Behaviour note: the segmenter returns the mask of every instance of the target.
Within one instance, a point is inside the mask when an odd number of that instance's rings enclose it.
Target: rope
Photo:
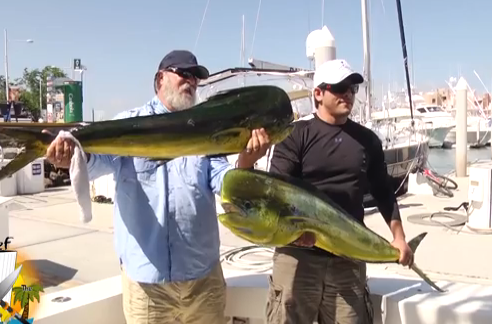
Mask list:
[[[239,269],[244,271],[245,270],[252,272],[261,273],[271,270],[273,263],[272,258],[274,249],[270,248],[262,247],[255,245],[246,246],[237,248],[231,248],[224,252],[220,256],[220,262]],[[259,256],[263,256],[269,260],[248,260],[244,259],[245,255],[255,254]]]
[[[484,229],[474,228],[468,224],[468,219],[472,212],[471,209],[473,208],[471,203],[464,202],[457,207],[445,207],[443,212],[427,213],[411,215],[406,218],[410,223],[429,226],[441,226],[458,233],[489,235],[492,234],[492,229]],[[465,215],[447,212],[450,211],[456,211],[460,209],[462,206],[467,214]],[[434,219],[438,217],[444,217],[452,220],[450,221],[444,222]],[[465,225],[468,231],[464,230]]]

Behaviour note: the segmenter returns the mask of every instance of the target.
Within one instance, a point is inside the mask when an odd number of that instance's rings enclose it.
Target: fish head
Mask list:
[[[291,103],[286,94],[285,95],[285,101],[274,103],[270,109],[266,109],[248,118],[249,128],[252,129],[258,129],[263,128],[267,133],[272,144],[276,144],[282,141],[291,133],[294,128],[294,115]]]
[[[284,120],[280,118],[271,118],[273,119],[261,121],[256,123],[252,123],[251,129],[258,129],[263,128],[267,133],[272,144],[277,144],[281,142],[290,135],[294,128],[294,124],[289,120],[291,119]]]
[[[219,221],[236,235],[246,240],[255,244],[266,244],[272,240],[276,233],[279,215],[270,207],[269,198],[265,187],[252,176],[240,169],[232,169],[227,172],[224,178],[221,195],[221,205],[226,213],[218,215]]]
[[[254,244],[267,244],[272,241],[276,230],[274,226],[272,226],[272,217],[268,217],[268,211],[255,206],[249,202],[240,203],[236,200],[234,203],[228,202],[222,202],[221,205],[225,212],[225,213],[218,215],[218,218],[221,223],[237,236]]]

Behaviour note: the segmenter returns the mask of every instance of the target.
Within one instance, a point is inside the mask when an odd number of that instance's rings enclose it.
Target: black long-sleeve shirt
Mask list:
[[[344,125],[331,125],[321,120],[315,113],[313,119],[296,121],[294,130],[285,140],[274,146],[269,172],[288,175],[307,181],[322,191],[330,198],[363,225],[364,212],[363,201],[364,193],[368,190],[376,201],[378,209],[388,224],[393,220],[400,220],[400,214],[394,191],[388,174],[381,142],[375,133],[369,129],[349,119]]]

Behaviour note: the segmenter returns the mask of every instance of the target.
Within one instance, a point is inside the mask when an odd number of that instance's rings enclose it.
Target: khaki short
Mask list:
[[[272,275],[270,281],[266,311],[267,324],[311,324],[316,320],[321,324],[373,324],[373,310],[366,282],[366,264],[331,256],[324,255],[301,249],[291,248],[276,250]]]
[[[159,284],[146,284],[134,282],[122,270],[122,285],[123,309],[127,324],[172,324],[176,323],[197,324],[225,324],[226,285],[220,263],[218,263],[210,273],[205,277],[197,280]]]

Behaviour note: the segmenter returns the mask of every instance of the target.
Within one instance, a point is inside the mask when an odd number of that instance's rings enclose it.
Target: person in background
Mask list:
[[[235,166],[230,165],[225,157],[215,157],[211,158],[194,156],[176,158],[164,164],[146,159],[105,155],[87,154],[90,179],[113,173],[116,184],[114,212],[114,232],[116,251],[122,270],[122,288],[124,312],[127,324],[181,323],[225,324],[224,316],[226,287],[219,258],[220,243],[216,213],[215,195],[220,193],[224,174]],[[197,85],[200,79],[208,79],[209,71],[198,63],[196,57],[189,51],[177,50],[169,53],[161,61],[154,79],[155,96],[143,106],[118,114],[115,119],[176,112],[190,108],[195,104]],[[236,166],[240,168],[252,168],[257,160],[264,156],[270,145],[268,136],[263,129],[254,130],[245,151],[239,154]],[[57,139],[48,147],[47,154],[49,161],[59,167],[69,168],[74,144],[64,139]]]
[[[353,71],[345,60],[333,60],[325,63],[316,70],[313,78],[315,87],[313,94],[316,110],[311,119],[297,121],[291,135],[274,147],[269,171],[302,179],[316,186],[359,222],[363,224],[364,213],[363,202],[364,193],[368,188],[377,203],[378,208],[390,228],[394,238],[392,245],[401,251],[399,263],[406,265],[413,264],[413,254],[406,242],[396,198],[387,171],[381,142],[374,132],[349,118],[359,85],[364,81],[361,75]],[[366,281],[366,263],[344,259],[313,246],[316,240],[312,234],[305,234],[290,246],[275,249],[273,271],[270,280],[268,299],[266,307],[267,323],[272,324],[310,324],[317,320],[319,324],[367,324],[373,322],[373,312]]]

